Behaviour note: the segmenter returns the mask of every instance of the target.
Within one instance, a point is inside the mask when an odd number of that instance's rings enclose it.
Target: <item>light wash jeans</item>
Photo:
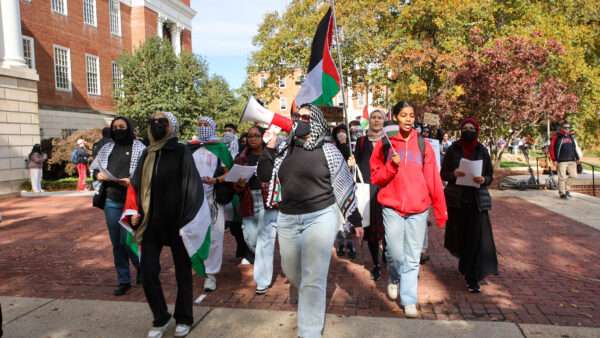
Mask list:
[[[340,211],[336,204],[324,209],[311,213],[296,215],[290,215],[280,212],[278,218],[278,230],[282,269],[289,280],[298,290],[298,336],[305,338],[320,338],[324,324],[326,305],[326,298],[327,278],[334,242],[340,223]]]
[[[255,253],[254,270],[254,279],[257,285],[257,289],[264,289],[269,287],[271,283],[273,273],[274,247],[276,234],[277,210],[269,209],[264,208],[262,193],[260,190],[252,190],[253,206],[254,216],[243,218],[243,232],[244,238],[249,248]]]
[[[383,208],[383,216],[385,231],[385,236],[387,244],[388,264],[399,276],[391,276],[391,282],[395,282],[399,280],[401,304],[405,305],[417,304],[418,275],[420,264],[420,257],[424,241],[425,233],[427,229],[427,219],[429,210],[422,213],[403,217],[394,210],[389,208]]]
[[[42,180],[42,169],[40,168],[31,168],[29,169],[31,182],[32,192],[41,192],[42,190],[41,182]]]

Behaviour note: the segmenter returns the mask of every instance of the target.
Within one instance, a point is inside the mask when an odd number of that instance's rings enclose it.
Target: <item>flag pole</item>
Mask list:
[[[351,143],[352,143],[349,122],[349,118],[347,112],[347,102],[344,78],[343,71],[343,60],[341,50],[341,46],[337,24],[336,9],[336,4],[335,0],[331,0],[331,5],[332,13],[334,28],[334,35],[336,43],[336,48],[338,56],[338,70],[340,77],[340,89],[342,94],[344,119],[347,129],[347,138],[348,142],[347,143],[350,151],[350,155],[353,156],[353,151]]]

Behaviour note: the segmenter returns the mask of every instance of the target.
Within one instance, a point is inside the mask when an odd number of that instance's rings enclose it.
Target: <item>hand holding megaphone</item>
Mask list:
[[[275,125],[271,125],[265,132],[263,135],[263,141],[266,145],[267,147],[271,149],[275,149],[277,145],[277,137],[280,132],[281,132],[281,128]]]
[[[243,111],[243,113],[239,123],[248,121],[267,126],[275,126],[279,128],[276,134],[282,131],[291,132],[293,125],[293,121],[287,117],[273,112],[263,107],[252,95]]]

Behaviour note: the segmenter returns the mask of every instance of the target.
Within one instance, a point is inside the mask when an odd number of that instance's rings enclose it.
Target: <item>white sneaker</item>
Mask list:
[[[217,287],[215,275],[209,274],[208,274],[204,282],[204,289],[206,292],[210,292],[215,291]]]
[[[174,337],[186,337],[189,333],[191,329],[191,327],[190,325],[182,324],[177,324],[175,328]]]
[[[250,265],[251,263],[245,258],[243,258],[240,264],[243,265]]]
[[[162,338],[165,332],[167,331],[173,320],[172,317],[165,325],[157,327],[152,327],[148,333],[147,337],[150,338]]]
[[[405,317],[410,318],[417,318],[419,315],[419,313],[417,309],[416,304],[412,304],[408,305],[405,305],[404,307]]]
[[[396,300],[398,297],[399,285],[394,283],[388,283],[387,288],[387,293],[388,297],[392,300]]]

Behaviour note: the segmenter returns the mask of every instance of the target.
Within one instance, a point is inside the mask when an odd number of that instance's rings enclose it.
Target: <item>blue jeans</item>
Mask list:
[[[298,335],[304,338],[321,337],[321,332],[324,326],[324,322],[326,306],[326,296],[327,278],[334,241],[340,224],[339,209],[335,204],[324,209],[311,213],[296,215],[290,215],[280,212],[277,220],[280,247],[281,261],[283,271],[289,280],[298,290]]]
[[[125,241],[127,231],[118,223],[123,211],[124,204],[110,199],[106,199],[104,210],[106,221],[113,250],[114,264],[117,272],[118,284],[131,284],[131,281],[129,267],[129,259],[132,263],[139,271],[139,261],[133,252],[126,247]]]
[[[262,193],[260,190],[251,190],[254,204],[254,216],[243,218],[243,234],[245,241],[250,249],[255,253],[254,270],[254,278],[258,289],[263,289],[269,287],[272,281],[273,269],[274,249],[277,221],[277,210],[267,209],[264,208]]]
[[[389,208],[383,208],[383,216],[387,246],[388,264],[398,276],[391,276],[391,282],[400,282],[400,296],[402,305],[409,305],[417,303],[417,296],[419,265],[420,257],[424,241],[427,224],[428,210],[422,213],[403,217],[394,210]]]

